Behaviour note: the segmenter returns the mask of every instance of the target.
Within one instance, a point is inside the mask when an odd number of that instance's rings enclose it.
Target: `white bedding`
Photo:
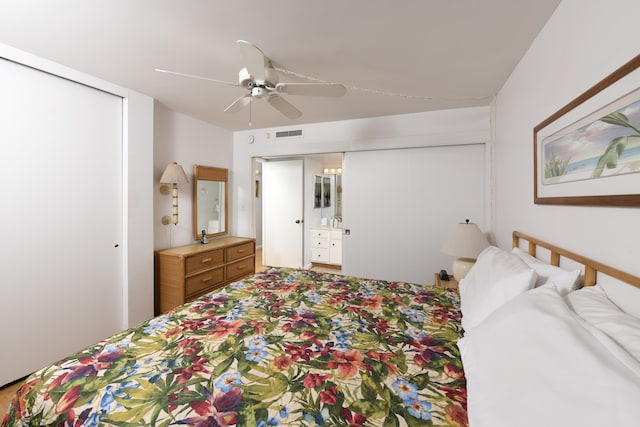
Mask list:
[[[470,427],[490,427],[565,426],[595,427],[640,425],[640,363],[605,335],[585,322],[571,310],[553,285],[549,284],[524,293],[500,307],[481,323],[466,333],[459,343],[468,389],[468,411]]]

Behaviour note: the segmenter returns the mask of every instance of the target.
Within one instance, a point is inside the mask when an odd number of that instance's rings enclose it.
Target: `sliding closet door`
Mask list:
[[[83,348],[122,329],[123,272],[122,259],[122,98],[0,58],[0,180],[2,184],[0,216],[0,326],[0,386]]]
[[[433,283],[433,274],[441,269],[450,270],[453,258],[440,252],[441,246],[456,222],[460,222],[467,218],[479,224],[481,229],[485,230],[485,157],[483,144],[471,145],[345,153],[343,169],[343,209],[344,227],[350,230],[350,235],[345,235],[343,241],[343,270],[345,274],[378,279],[397,280],[424,284]]]

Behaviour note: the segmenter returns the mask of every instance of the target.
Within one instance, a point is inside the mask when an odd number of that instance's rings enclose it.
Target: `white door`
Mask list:
[[[0,180],[3,184],[0,214],[0,340],[3,349],[0,353],[0,386],[81,349],[122,329],[123,323],[122,215],[122,99],[111,94],[0,58]]]
[[[425,284],[433,283],[433,274],[443,269],[451,270],[453,258],[440,252],[440,248],[455,224],[468,218],[485,230],[485,165],[484,144],[472,145],[345,153],[343,180],[343,226],[345,230],[343,237],[343,273],[360,277]]]
[[[298,268],[303,266],[303,160],[270,160],[263,163],[263,174],[262,178],[263,192],[263,263],[268,266]]]

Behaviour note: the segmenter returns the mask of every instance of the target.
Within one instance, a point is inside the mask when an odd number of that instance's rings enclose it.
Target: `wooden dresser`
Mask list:
[[[241,278],[254,273],[255,269],[255,239],[230,236],[211,240],[206,244],[198,243],[156,251],[155,256],[155,313],[159,314],[190,301],[208,292],[212,291]]]

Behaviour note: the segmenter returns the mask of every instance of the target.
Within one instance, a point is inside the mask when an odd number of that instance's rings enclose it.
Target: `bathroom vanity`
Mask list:
[[[319,264],[324,264],[340,266],[342,263],[342,241],[343,229],[325,226],[318,226],[310,228],[311,238],[311,253],[312,263]]]

